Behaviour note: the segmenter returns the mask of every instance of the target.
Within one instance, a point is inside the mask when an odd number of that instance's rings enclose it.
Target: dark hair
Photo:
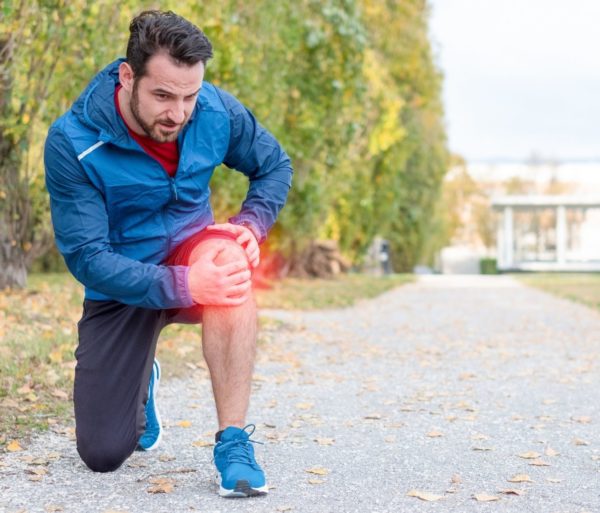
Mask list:
[[[166,51],[170,57],[179,63],[193,65],[201,61],[205,66],[209,58],[213,56],[211,43],[203,32],[189,21],[171,11],[148,10],[140,13],[130,23],[130,36],[127,47],[127,60],[137,78],[144,76],[147,62],[152,56],[161,51]]]

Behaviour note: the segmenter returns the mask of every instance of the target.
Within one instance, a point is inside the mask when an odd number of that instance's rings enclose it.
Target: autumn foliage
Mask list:
[[[290,260],[298,259],[314,240],[329,239],[337,241],[344,256],[357,265],[376,234],[391,241],[396,270],[406,270],[422,258],[432,213],[446,167],[445,136],[440,99],[441,78],[433,60],[428,33],[428,8],[426,0],[369,1],[365,0],[240,1],[223,2],[161,2],[161,9],[171,9],[193,21],[207,33],[215,48],[215,59],[209,63],[206,79],[236,94],[281,141],[294,162],[295,178],[289,201],[270,237],[271,248]],[[48,125],[71,103],[93,75],[113,59],[124,54],[130,19],[141,9],[155,7],[154,2],[60,0],[44,1],[5,1],[0,22],[0,64],[3,70],[0,88],[0,224],[2,231],[0,269],[7,269],[7,261],[13,262],[13,277],[51,246],[47,199],[43,188],[41,150]],[[244,176],[219,168],[212,182],[216,218],[222,220],[236,211],[247,187]],[[0,286],[22,284],[20,279],[11,279],[0,271]]]

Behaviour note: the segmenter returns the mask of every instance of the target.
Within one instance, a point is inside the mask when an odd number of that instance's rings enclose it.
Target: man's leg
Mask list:
[[[75,408],[77,447],[79,454],[88,467],[95,471],[104,472],[116,470],[133,452],[145,427],[145,403],[147,399],[149,378],[153,363],[157,340],[165,318],[164,311],[133,307],[113,301],[86,301],[84,303],[84,314],[78,325],[79,331],[79,344],[76,352],[77,364],[75,374],[74,398]]]
[[[248,407],[256,347],[257,327],[257,316],[254,298],[250,291],[248,300],[240,306],[216,306],[204,305],[202,312],[202,329],[203,353],[209,368],[218,417],[219,431],[229,426],[244,427]],[[211,238],[200,243],[192,254],[190,260],[191,264],[205,251],[210,251],[215,245],[224,248],[215,261],[216,265],[221,265],[247,258],[242,247],[232,240]]]

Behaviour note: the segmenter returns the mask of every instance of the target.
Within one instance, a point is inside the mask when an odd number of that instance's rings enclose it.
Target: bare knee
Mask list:
[[[218,238],[211,238],[200,242],[193,250],[190,257],[190,265],[199,259],[202,255],[215,249],[219,249],[221,250],[213,262],[219,266],[234,262],[243,261],[247,263],[247,257],[245,251],[240,244],[233,240]]]

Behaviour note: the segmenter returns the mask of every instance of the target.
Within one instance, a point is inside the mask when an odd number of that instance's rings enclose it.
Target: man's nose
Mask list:
[[[182,124],[185,118],[185,111],[183,102],[178,102],[171,106],[169,114],[169,119],[175,123]]]

